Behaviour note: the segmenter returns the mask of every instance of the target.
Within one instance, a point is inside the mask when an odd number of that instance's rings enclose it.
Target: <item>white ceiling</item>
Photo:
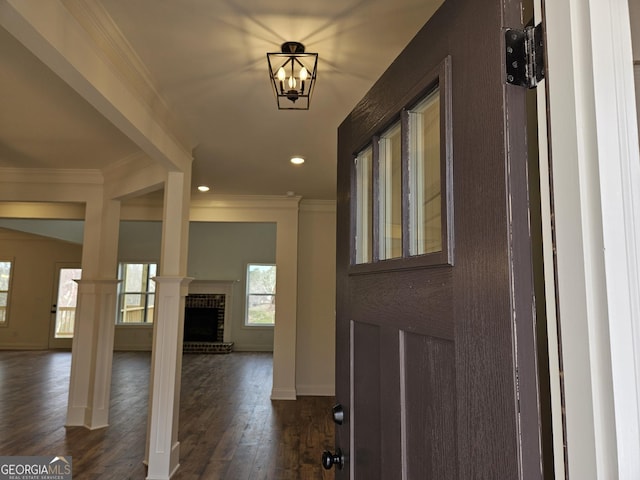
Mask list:
[[[442,0],[326,0],[315,2],[289,2],[269,0],[61,0],[65,4],[81,3],[106,11],[146,68],[147,73],[194,152],[193,185],[208,184],[219,194],[283,195],[291,191],[308,199],[335,199],[336,133],[340,123],[437,8]],[[0,167],[27,168],[103,168],[109,164],[136,154],[138,147],[4,29],[0,30]],[[266,52],[278,51],[283,41],[301,41],[309,51],[319,53],[318,79],[309,111],[278,111],[267,73]],[[303,155],[308,161],[297,168],[287,162],[292,155]]]

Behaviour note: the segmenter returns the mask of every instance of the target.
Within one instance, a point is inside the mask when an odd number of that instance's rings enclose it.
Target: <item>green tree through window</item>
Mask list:
[[[273,326],[275,323],[275,306],[276,284],[276,266],[265,264],[248,264],[247,269],[246,323],[249,326]]]

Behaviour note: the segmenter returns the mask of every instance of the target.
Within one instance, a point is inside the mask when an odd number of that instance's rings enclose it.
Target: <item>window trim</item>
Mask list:
[[[5,321],[0,322],[0,328],[5,328],[9,326],[9,322],[10,318],[12,285],[15,274],[15,257],[0,257],[0,262],[6,262],[10,263],[10,269],[7,293],[7,303],[5,309]]]
[[[274,322],[269,324],[263,324],[249,323],[248,319],[249,315],[249,298],[252,294],[249,290],[249,269],[253,266],[265,266],[274,267],[276,270],[276,287],[273,294],[261,294],[264,295],[272,295],[275,303],[277,284],[277,267],[276,263],[271,263],[251,262],[246,264],[245,273],[245,290],[244,313],[244,318],[243,327],[249,329],[271,329],[275,328],[276,316],[274,313]]]

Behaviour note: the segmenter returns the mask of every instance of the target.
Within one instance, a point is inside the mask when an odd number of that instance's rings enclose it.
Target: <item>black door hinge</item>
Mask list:
[[[534,27],[532,26],[527,27],[523,30],[509,29],[505,30],[505,51],[506,73],[506,82],[510,84],[531,88],[535,88],[540,81],[545,77],[544,50],[544,37],[541,23]]]

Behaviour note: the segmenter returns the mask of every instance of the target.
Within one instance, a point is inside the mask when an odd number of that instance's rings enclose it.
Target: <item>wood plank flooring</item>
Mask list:
[[[300,397],[295,401],[271,401],[272,355],[263,353],[234,353],[226,355],[184,355],[183,367],[179,439],[181,443],[180,457],[181,467],[173,478],[177,480],[329,480],[334,478],[334,471],[325,471],[320,464],[321,452],[334,445],[334,429],[330,413],[333,397]],[[146,434],[150,354],[143,352],[115,352],[113,366],[110,424],[108,428],[92,431],[79,427],[65,428],[70,362],[70,352],[0,351],[0,455],[71,455],[73,459],[73,476],[75,480],[144,479],[147,473],[143,464]]]

